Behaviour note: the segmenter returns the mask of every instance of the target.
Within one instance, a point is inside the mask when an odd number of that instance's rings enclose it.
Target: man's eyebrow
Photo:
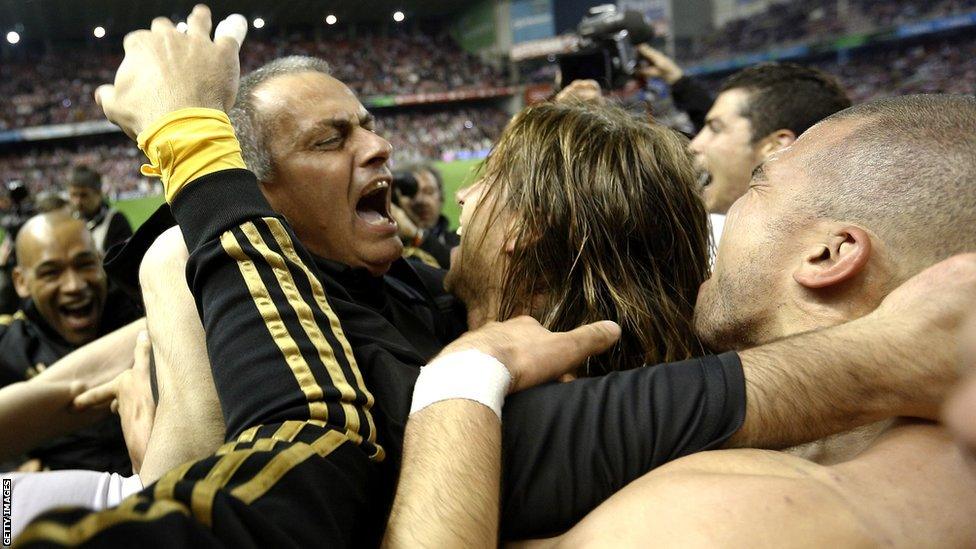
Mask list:
[[[343,133],[348,132],[353,126],[352,122],[347,117],[336,117],[332,118],[322,119],[310,126],[302,135],[308,137],[312,136],[324,130],[333,129]],[[359,114],[357,123],[362,126],[373,123],[376,118],[370,113]]]
[[[764,182],[767,180],[767,176],[764,162],[755,168],[752,173],[751,180],[754,182]]]
[[[55,260],[47,260],[35,266],[34,269],[36,271],[46,268],[59,268],[62,266],[62,262]]]

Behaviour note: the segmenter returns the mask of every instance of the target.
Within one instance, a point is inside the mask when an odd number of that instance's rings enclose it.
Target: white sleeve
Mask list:
[[[58,507],[83,507],[97,511],[116,506],[128,496],[141,491],[143,487],[138,475],[127,477],[112,473],[78,470],[67,470],[32,473],[3,473],[1,476],[5,484],[10,481],[11,526],[14,539],[35,518],[45,512]]]

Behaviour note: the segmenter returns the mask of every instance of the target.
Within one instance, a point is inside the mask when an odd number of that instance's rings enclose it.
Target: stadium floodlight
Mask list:
[[[186,33],[188,28],[187,23],[182,21],[178,23],[177,22],[176,28],[178,32],[182,33]]]
[[[329,25],[333,25],[337,23],[337,18],[335,15],[331,14],[325,18],[326,23]]]
[[[402,22],[405,18],[405,14],[401,11],[397,11],[393,14],[393,18],[395,22]]]
[[[96,26],[93,31],[93,35],[97,38],[102,38],[106,35],[106,31],[104,27],[100,26]]]
[[[14,31],[11,31],[6,34],[6,40],[11,44],[17,44],[20,40],[20,34]]]
[[[265,25],[265,20],[262,18],[258,17],[253,20],[253,27],[256,29],[260,29],[264,27]]]

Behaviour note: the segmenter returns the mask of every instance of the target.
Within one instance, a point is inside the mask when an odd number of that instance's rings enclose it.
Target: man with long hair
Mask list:
[[[645,122],[620,108],[558,103],[532,107],[517,115],[499,140],[475,184],[458,194],[462,205],[461,230],[465,235],[444,284],[467,304],[469,327],[529,314],[548,328],[561,331],[608,318],[622,326],[622,339],[608,354],[588,360],[584,374],[599,375],[647,364],[684,360],[703,353],[691,326],[695,295],[708,274],[708,238],[706,217],[684,139],[669,129]]]

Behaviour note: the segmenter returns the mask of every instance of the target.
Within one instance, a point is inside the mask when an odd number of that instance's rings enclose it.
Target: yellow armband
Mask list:
[[[171,202],[183,187],[190,182],[201,177],[218,171],[235,168],[245,168],[240,146],[227,115],[220,110],[201,108],[188,108],[173,112],[159,119],[137,136],[138,147],[148,156],[149,162],[141,167],[141,173],[148,177],[159,177],[162,181],[167,202]]]

